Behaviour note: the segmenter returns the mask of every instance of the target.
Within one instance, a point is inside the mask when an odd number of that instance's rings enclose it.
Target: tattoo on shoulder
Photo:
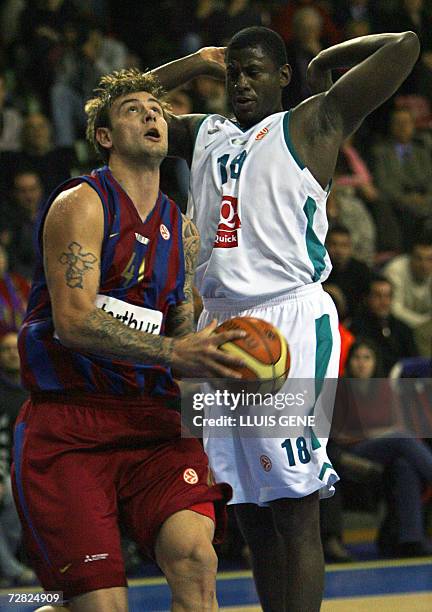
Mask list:
[[[86,272],[93,269],[94,265],[98,259],[94,254],[84,252],[82,247],[83,246],[76,242],[71,242],[68,246],[68,250],[61,254],[58,261],[62,264],[66,266],[65,276],[67,285],[71,288],[83,288],[83,277]]]
[[[183,244],[185,264],[185,283],[184,290],[187,302],[193,300],[192,291],[193,279],[200,246],[200,238],[198,230],[193,222],[184,215],[183,216]]]
[[[199,238],[199,233],[197,228],[191,219],[190,219],[184,215],[182,215],[183,221],[183,239],[187,240],[188,239],[192,238],[197,239]]]

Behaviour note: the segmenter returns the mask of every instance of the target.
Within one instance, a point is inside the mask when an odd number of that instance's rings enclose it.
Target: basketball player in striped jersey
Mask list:
[[[193,333],[192,279],[199,243],[196,228],[159,189],[159,167],[168,150],[167,125],[158,87],[151,76],[128,69],[103,78],[94,98],[87,103],[88,135],[108,164],[89,175],[75,178],[59,186],[49,198],[38,227],[39,256],[27,314],[18,339],[24,383],[32,397],[23,406],[15,429],[14,493],[23,528],[29,558],[45,590],[62,590],[72,611],[88,612],[127,611],[126,579],[117,520],[121,520],[143,551],[155,559],[165,574],[172,591],[172,611],[216,611],[215,587],[216,557],[212,544],[214,533],[222,530],[224,504],[232,493],[228,484],[209,485],[208,461],[198,440],[180,438],[179,390],[173,379],[172,368],[178,376],[235,375],[239,361],[222,353],[218,345],[243,333],[231,332],[213,336],[214,323],[199,333]]]
[[[202,236],[196,279],[205,306],[199,322],[200,329],[215,317],[220,321],[239,315],[268,319],[287,337],[291,353],[291,371],[284,390],[289,391],[293,378],[315,380],[314,396],[305,409],[319,416],[324,406],[323,379],[338,377],[339,343],[335,306],[321,286],[332,266],[324,246],[327,224],[325,205],[339,149],[346,137],[357,129],[365,117],[392,95],[409,74],[419,55],[419,40],[413,32],[373,35],[350,40],[320,52],[308,66],[308,80],[314,95],[286,113],[282,111],[281,90],[289,84],[291,76],[283,41],[275,32],[265,28],[248,28],[234,35],[226,50],[226,91],[234,117],[193,115],[173,117],[170,122],[170,153],[187,158],[191,164],[189,211]],[[255,581],[264,611],[311,612],[319,610],[322,597],[324,568],[319,529],[319,496],[331,495],[337,477],[326,454],[326,437],[305,429],[304,434],[291,439],[288,430],[284,439],[242,438],[235,430],[230,438],[212,437],[210,433],[204,444],[218,482],[228,481],[235,491],[232,499],[241,528],[251,550]],[[212,61],[204,62],[202,52],[161,68],[157,74],[167,88],[212,68]],[[331,69],[348,68],[337,82],[332,84]],[[223,50],[213,49],[213,63]],[[172,71],[181,69],[175,81]]]

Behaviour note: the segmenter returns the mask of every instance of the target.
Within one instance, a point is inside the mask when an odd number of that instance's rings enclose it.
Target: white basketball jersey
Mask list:
[[[328,224],[325,209],[327,193],[297,157],[290,141],[289,130],[290,111],[271,115],[244,132],[236,123],[218,115],[211,115],[205,118],[198,131],[193,157],[188,207],[188,215],[195,221],[201,236],[201,249],[197,268],[196,285],[204,297],[244,299],[258,297],[265,300],[327,278],[332,267],[324,245]]]

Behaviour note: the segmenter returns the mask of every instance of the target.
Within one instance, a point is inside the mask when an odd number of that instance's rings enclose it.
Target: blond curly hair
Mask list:
[[[98,86],[94,91],[94,97],[88,100],[85,106],[85,111],[87,115],[87,125],[86,134],[88,142],[92,145],[101,158],[105,161],[109,161],[109,151],[100,145],[96,138],[96,132],[99,127],[111,127],[109,112],[115,100],[123,95],[145,91],[149,93],[160,101],[164,112],[168,109],[168,105],[160,99],[166,94],[163,88],[158,81],[155,76],[148,72],[144,73],[136,68],[131,68],[116,71],[101,78]]]

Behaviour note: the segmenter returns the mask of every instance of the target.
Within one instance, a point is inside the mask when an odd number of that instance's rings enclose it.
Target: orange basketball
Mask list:
[[[285,338],[279,330],[271,324],[261,319],[249,317],[236,317],[225,321],[215,329],[215,333],[240,329],[247,333],[246,337],[225,343],[219,347],[234,356],[241,358],[247,364],[239,370],[244,380],[251,381],[259,381],[259,385],[253,389],[262,392],[276,392],[280,389],[287,378],[290,366],[290,354],[288,344]]]

